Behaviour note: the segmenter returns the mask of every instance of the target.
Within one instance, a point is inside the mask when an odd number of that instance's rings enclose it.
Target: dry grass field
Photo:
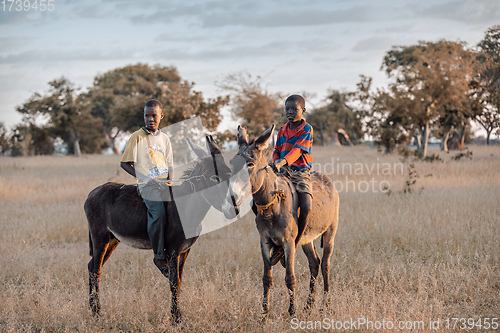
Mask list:
[[[87,194],[95,187],[109,180],[129,183],[134,180],[119,169],[119,158],[115,156],[84,156],[80,158],[58,157],[0,158],[0,332],[156,332],[185,331],[248,332],[252,331],[273,332],[294,331],[287,313],[288,298],[284,280],[284,268],[275,265],[269,322],[261,326],[262,267],[257,230],[250,215],[227,227],[202,236],[193,247],[186,265],[181,293],[182,325],[172,328],[170,321],[170,293],[167,281],[152,264],[152,253],[120,245],[104,267],[101,285],[102,316],[94,319],[88,307],[88,231],[83,206]],[[419,175],[412,194],[403,194],[409,163],[402,164],[398,156],[386,156],[366,147],[343,148],[316,147],[314,151],[315,167],[329,173],[340,189],[340,221],[332,259],[331,292],[324,297],[321,277],[316,305],[309,315],[302,310],[308,293],[309,275],[307,260],[300,249],[296,263],[298,313],[297,318],[305,327],[323,319],[346,321],[362,318],[375,322],[393,322],[395,330],[381,328],[377,331],[400,331],[396,326],[402,322],[409,328],[402,331],[465,331],[458,328],[446,330],[445,318],[500,318],[500,148],[472,147],[473,160],[451,161],[452,154],[441,153],[444,163],[415,162],[414,168]],[[360,332],[376,330],[361,326],[343,330]],[[429,328],[429,320],[439,320],[439,330]]]

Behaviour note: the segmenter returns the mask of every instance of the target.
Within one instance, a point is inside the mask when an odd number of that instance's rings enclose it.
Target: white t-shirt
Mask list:
[[[171,143],[169,137],[159,129],[155,134],[148,133],[142,128],[133,133],[127,143],[127,145],[121,159],[121,162],[131,162],[137,172],[152,178],[159,179],[164,179],[168,177],[169,169],[173,167],[173,156]]]

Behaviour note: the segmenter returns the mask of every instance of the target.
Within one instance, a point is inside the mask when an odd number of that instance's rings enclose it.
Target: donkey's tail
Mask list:
[[[324,244],[323,246],[324,242],[324,234],[322,234],[320,245],[321,248],[323,248]]]
[[[94,257],[93,256],[93,246],[92,239],[90,231],[89,232],[89,252],[90,256]]]

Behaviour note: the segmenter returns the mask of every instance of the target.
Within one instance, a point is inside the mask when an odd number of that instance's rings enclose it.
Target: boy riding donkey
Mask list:
[[[306,111],[304,98],[299,95],[290,95],[285,102],[285,116],[289,121],[279,129],[276,143],[273,155],[274,167],[289,178],[295,188],[298,198],[300,210],[298,220],[298,232],[295,242],[296,248],[307,225],[307,217],[311,208],[312,200],[312,190],[310,172],[312,165],[312,155],[313,129],[311,125],[301,118]],[[271,265],[275,265],[283,256],[284,252],[282,247],[275,247],[271,257]]]
[[[165,246],[166,213],[164,201],[173,201],[171,186],[168,186],[173,178],[173,158],[171,142],[168,136],[159,129],[159,125],[164,116],[161,103],[153,99],[146,103],[144,109],[144,118],[145,126],[133,133],[128,142],[119,165],[128,173],[138,179],[138,191],[148,209],[148,221],[147,230],[154,253],[154,263],[163,274],[168,277],[168,268],[166,259]]]

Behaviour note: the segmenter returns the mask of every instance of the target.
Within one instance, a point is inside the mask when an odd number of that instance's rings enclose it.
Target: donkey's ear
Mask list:
[[[219,148],[216,144],[212,136],[213,135],[206,135],[206,146],[209,152],[213,154],[220,154],[221,152]]]
[[[208,156],[208,154],[200,147],[192,142],[192,140],[188,137],[186,137],[186,141],[187,141],[189,146],[194,153],[200,158],[203,158]]]
[[[248,138],[248,136],[246,127],[241,127],[239,124],[238,127],[237,140],[238,146],[244,145],[242,144],[248,145],[249,136]]]
[[[263,150],[267,148],[270,140],[272,138],[275,126],[275,124],[271,124],[273,125],[269,128],[255,140],[255,145],[259,150]]]

